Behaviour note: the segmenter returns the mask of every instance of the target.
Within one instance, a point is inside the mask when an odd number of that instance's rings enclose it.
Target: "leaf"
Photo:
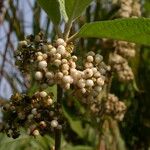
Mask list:
[[[64,0],[59,0],[60,6],[60,11],[66,23],[68,21],[68,17],[65,9],[65,4]]]
[[[77,118],[74,118],[71,114],[71,113],[67,111],[67,107],[66,109],[64,105],[63,108],[63,112],[65,116],[68,120],[71,127],[74,132],[82,138],[85,136],[85,131],[82,126],[82,124],[80,120],[77,120]]]
[[[93,150],[93,148],[88,146],[69,146],[64,149],[66,150]]]
[[[58,25],[61,20],[60,4],[60,1],[58,0],[37,0],[39,4],[45,11],[53,22],[53,23]]]
[[[66,13],[67,13],[69,19],[72,20],[73,20],[80,16],[81,14],[84,10],[92,1],[93,0],[81,0],[83,1],[79,0],[65,0]]]
[[[144,18],[130,18],[126,19],[118,19],[109,21],[105,21],[89,23],[84,25],[77,34],[76,36],[79,37],[87,37],[104,38],[109,38],[115,40],[124,40],[130,42],[138,43],[141,44],[150,45],[150,19]]]

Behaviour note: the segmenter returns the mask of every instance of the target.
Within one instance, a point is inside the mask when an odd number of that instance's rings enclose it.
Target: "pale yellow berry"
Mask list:
[[[84,79],[80,79],[77,83],[77,86],[80,88],[84,88],[85,86],[85,80]]]
[[[46,103],[48,106],[53,104],[53,100],[50,98],[49,97],[46,101]]]
[[[61,59],[61,54],[57,53],[55,55],[55,59]]]
[[[61,60],[57,59],[54,61],[54,66],[55,64],[58,68],[61,64]]]
[[[35,78],[36,80],[40,80],[44,77],[43,76],[42,72],[38,71],[35,73]]]
[[[55,77],[56,75],[56,78],[61,79],[63,78],[63,73],[61,72],[57,72],[59,73],[56,73]]]
[[[89,78],[93,76],[93,70],[91,69],[87,69],[82,72],[84,72],[84,76],[85,78]]]
[[[33,135],[36,136],[40,135],[39,130],[37,130],[37,129],[33,131]]]
[[[101,76],[101,74],[98,70],[94,75],[95,78],[97,78]]]
[[[61,38],[59,38],[56,40],[56,44],[57,46],[61,45],[66,46],[66,42]]]
[[[72,61],[70,61],[70,67],[72,68],[76,68],[76,63]]]
[[[42,61],[43,60],[43,56],[42,55],[38,55],[40,56],[37,56],[37,61]]]
[[[86,93],[86,89],[85,88],[81,88],[81,91],[83,94]]]
[[[92,63],[94,59],[93,56],[87,56],[87,61],[91,63],[91,61]]]
[[[73,55],[75,56],[72,56],[73,61],[77,61],[77,56]]]
[[[44,54],[41,52],[38,52],[35,54],[40,56]]]
[[[45,128],[47,126],[45,122],[46,121],[42,121],[39,123],[41,127]]]
[[[40,96],[43,98],[47,96],[47,93],[45,91],[41,91],[43,92],[40,92]]]
[[[67,64],[68,63],[67,59],[62,59],[62,64]]]
[[[47,45],[48,49],[49,50],[50,50],[54,47],[50,44]]]
[[[104,80],[101,78],[97,78],[97,81],[96,81],[98,85],[103,86],[104,84]]]
[[[66,90],[70,89],[70,83],[68,83],[64,85],[64,87]]]
[[[63,80],[64,83],[73,83],[73,78],[69,75],[65,75],[67,76],[64,76],[62,80]]]
[[[67,64],[63,64],[61,68],[63,70],[69,70],[69,65]]]
[[[57,53],[60,53],[58,54],[64,55],[66,52],[66,50],[64,46],[63,45],[59,45],[57,48]]]
[[[39,69],[43,69],[47,67],[47,62],[43,60],[44,61],[40,61],[38,65]]]
[[[56,120],[52,120],[50,124],[51,124],[51,127],[56,128],[58,125],[58,121]]]
[[[56,49],[57,48],[53,47],[49,50],[49,53],[48,54],[52,55],[56,53]]]
[[[48,55],[47,57],[47,54],[43,54],[43,59],[47,59]]]
[[[84,64],[85,68],[92,68],[93,66],[93,64],[88,62],[87,62]]]
[[[70,73],[66,70],[62,70],[62,72],[64,75],[68,75]]]

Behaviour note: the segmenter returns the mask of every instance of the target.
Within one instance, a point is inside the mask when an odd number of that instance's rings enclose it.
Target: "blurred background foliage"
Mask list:
[[[112,150],[146,150],[150,149],[150,76],[150,46],[137,46],[137,55],[131,62],[136,78],[134,83],[122,84],[116,80],[113,80],[112,92],[119,96],[120,99],[127,99],[128,110],[123,121],[118,124],[114,121],[109,119],[105,122],[100,131],[96,131],[88,125],[83,125],[84,121],[79,117],[76,117],[75,112],[80,117],[80,112],[84,111],[80,105],[80,104],[73,100],[71,100],[71,106],[69,109],[70,104],[67,104],[66,101],[63,102],[65,115],[70,125],[64,133],[64,137],[62,137],[62,149],[67,150],[91,150],[93,146],[100,145],[98,150],[103,150],[107,149]],[[13,92],[22,92],[26,91],[26,81],[14,64],[14,52],[17,46],[17,41],[24,39],[25,36],[29,34],[36,34],[42,30],[48,39],[53,40],[55,37],[54,27],[51,21],[39,6],[35,0],[0,0],[0,105],[7,101]],[[115,14],[119,8],[115,2],[118,0],[94,0],[86,10],[82,16],[77,19],[71,31],[73,33],[79,29],[83,25],[88,22],[114,19]],[[9,150],[45,150],[50,149],[54,142],[52,138],[49,136],[35,138],[24,135],[16,140],[9,138],[2,134],[0,134],[0,150],[6,149]],[[102,39],[83,39],[81,38],[76,45],[77,55],[81,56],[85,53],[90,50],[96,51],[104,55],[106,63],[109,50],[109,46],[102,44]],[[142,10],[142,17],[150,17],[150,0],[141,0]],[[99,142],[96,140],[98,135],[102,135]],[[63,21],[61,25],[62,29],[64,26]],[[66,139],[67,141],[70,144],[66,144]],[[85,145],[87,146],[80,146]]]

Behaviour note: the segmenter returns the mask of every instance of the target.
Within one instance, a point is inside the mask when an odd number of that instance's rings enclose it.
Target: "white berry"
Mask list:
[[[35,78],[36,80],[40,80],[44,77],[43,76],[42,72],[38,71],[35,73]]]

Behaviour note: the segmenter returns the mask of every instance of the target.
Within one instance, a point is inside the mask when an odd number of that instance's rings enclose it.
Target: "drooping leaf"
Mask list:
[[[79,37],[87,37],[104,38],[108,38],[118,40],[123,40],[127,41],[141,44],[150,45],[150,19],[144,18],[129,18],[127,19],[118,19],[109,21],[105,21],[89,23],[84,25],[77,34],[76,36]]]
[[[78,119],[77,120],[77,116],[76,118],[73,116],[71,114],[67,109],[67,107],[66,109],[64,105],[63,108],[63,112],[66,118],[67,118],[72,129],[79,137],[83,138],[85,135],[85,130],[82,126],[82,122]]]
[[[37,0],[39,4],[45,11],[53,22],[55,24],[59,24],[59,23],[61,20],[60,4],[60,1],[58,0]]]
[[[93,0],[81,0],[83,1],[79,0],[65,0],[66,13],[67,13],[69,19],[72,20],[73,20],[80,16],[81,14],[84,10],[92,1]]]
[[[71,146],[65,147],[65,150],[93,150],[93,148],[88,146],[83,146],[85,145],[81,146]]]

